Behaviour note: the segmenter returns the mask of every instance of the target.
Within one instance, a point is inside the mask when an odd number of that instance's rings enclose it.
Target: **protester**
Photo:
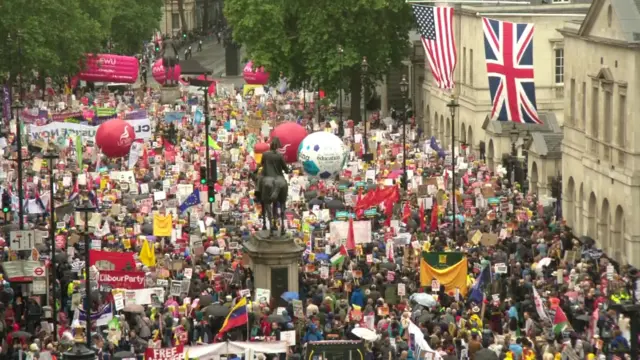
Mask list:
[[[5,265],[0,333],[6,334],[2,348],[6,359],[59,355],[70,348],[76,331],[87,322],[85,306],[91,307],[92,345],[99,359],[110,359],[119,351],[128,351],[140,358],[150,349],[180,348],[187,356],[200,346],[231,340],[265,343],[286,339],[291,359],[308,343],[329,340],[365,340],[366,359],[535,359],[578,359],[609,356],[615,351],[630,351],[632,341],[628,314],[618,313],[610,304],[633,302],[636,270],[607,258],[589,238],[577,239],[561,218],[560,204],[553,199],[527,191],[500,166],[493,170],[462,143],[456,149],[456,170],[451,172],[451,157],[435,138],[425,138],[412,120],[407,136],[407,190],[402,189],[402,143],[396,120],[373,114],[364,139],[364,125],[338,119],[336,108],[327,108],[321,117],[314,113],[313,94],[256,86],[241,89],[219,82],[204,108],[203,91],[183,86],[177,102],[163,105],[158,87],[116,90],[79,88],[71,95],[56,87],[45,103],[35,94],[26,94],[27,106],[20,114],[31,144],[44,150],[24,164],[26,229],[34,229],[46,239],[29,251],[14,251],[4,237],[5,263],[27,258],[45,263],[53,274],[48,298],[14,280]],[[250,261],[241,246],[263,227],[251,174],[261,165],[255,147],[287,118],[307,128],[339,134],[349,151],[347,164],[337,179],[320,180],[306,175],[300,164],[293,163],[286,214],[287,233],[306,249],[299,263],[299,289],[276,295],[274,289],[257,288]],[[125,158],[109,159],[100,151],[91,136],[76,136],[70,124],[94,127],[117,117],[135,126],[137,141]],[[16,164],[4,161],[5,189],[10,195],[13,221],[17,216]],[[205,180],[206,146],[217,165],[214,202],[210,204]],[[55,201],[55,254],[51,254],[49,202]],[[44,305],[56,303],[56,335],[51,320],[44,321]],[[87,224],[74,207],[85,204],[97,207]],[[41,153],[55,145],[59,152],[59,160],[43,160]],[[374,160],[368,164],[362,160],[365,140]],[[205,137],[205,112],[211,120],[211,136]],[[4,152],[15,146],[15,134],[10,134]],[[84,298],[87,278],[92,289],[89,301]],[[89,261],[91,272],[85,275],[83,261]],[[48,192],[50,181],[54,181],[54,195]],[[82,239],[88,227],[89,241]]]

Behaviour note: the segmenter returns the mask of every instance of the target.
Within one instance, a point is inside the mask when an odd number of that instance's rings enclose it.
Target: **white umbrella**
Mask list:
[[[429,294],[425,293],[415,293],[410,296],[410,300],[414,301],[420,305],[427,307],[432,307],[436,305],[436,302],[433,296]]]
[[[220,255],[220,248],[215,246],[209,246],[206,250],[207,253],[211,255]]]
[[[378,337],[378,336],[374,331],[367,328],[359,327],[355,327],[357,328],[353,328],[351,332],[356,336],[364,340],[369,341],[376,341]]]

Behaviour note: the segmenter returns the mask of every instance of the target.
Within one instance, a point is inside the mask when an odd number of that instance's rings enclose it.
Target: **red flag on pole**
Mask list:
[[[407,224],[411,217],[411,208],[409,204],[409,202],[405,202],[405,204],[403,210],[402,222],[406,224]]]
[[[425,213],[424,204],[421,200],[421,202],[419,210],[420,224],[420,228],[422,232],[426,232],[426,224]]]
[[[431,215],[431,222],[430,231],[432,232],[437,230],[438,226],[438,206],[436,202],[434,202]]]
[[[349,225],[346,243],[346,246],[347,250],[354,250],[355,248],[355,239],[353,223],[353,218],[349,216]]]

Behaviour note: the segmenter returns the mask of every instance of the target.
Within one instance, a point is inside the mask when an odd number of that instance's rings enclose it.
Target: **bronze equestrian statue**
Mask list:
[[[163,42],[162,47],[162,54],[163,66],[165,70],[165,77],[166,79],[165,86],[173,85],[177,85],[177,81],[174,75],[175,73],[175,66],[179,64],[178,51],[175,41],[167,37]],[[171,72],[171,77],[168,76],[170,70]],[[172,80],[173,78],[173,84],[171,84]]]
[[[267,229],[266,225],[268,219],[270,226],[270,231],[272,235],[278,228],[275,218],[279,209],[280,213],[280,234],[284,236],[285,228],[285,208],[288,195],[288,184],[284,176],[285,173],[289,174],[290,170],[284,159],[283,155],[279,150],[281,146],[279,139],[276,137],[271,140],[270,150],[266,152],[262,155],[261,166],[254,175],[254,180],[256,184],[255,198],[260,202],[262,209],[263,230]]]

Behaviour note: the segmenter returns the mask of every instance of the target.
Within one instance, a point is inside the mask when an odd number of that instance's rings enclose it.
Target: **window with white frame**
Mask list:
[[[562,48],[555,48],[554,51],[555,59],[554,76],[555,80],[555,84],[563,84],[564,82],[564,49]]]

